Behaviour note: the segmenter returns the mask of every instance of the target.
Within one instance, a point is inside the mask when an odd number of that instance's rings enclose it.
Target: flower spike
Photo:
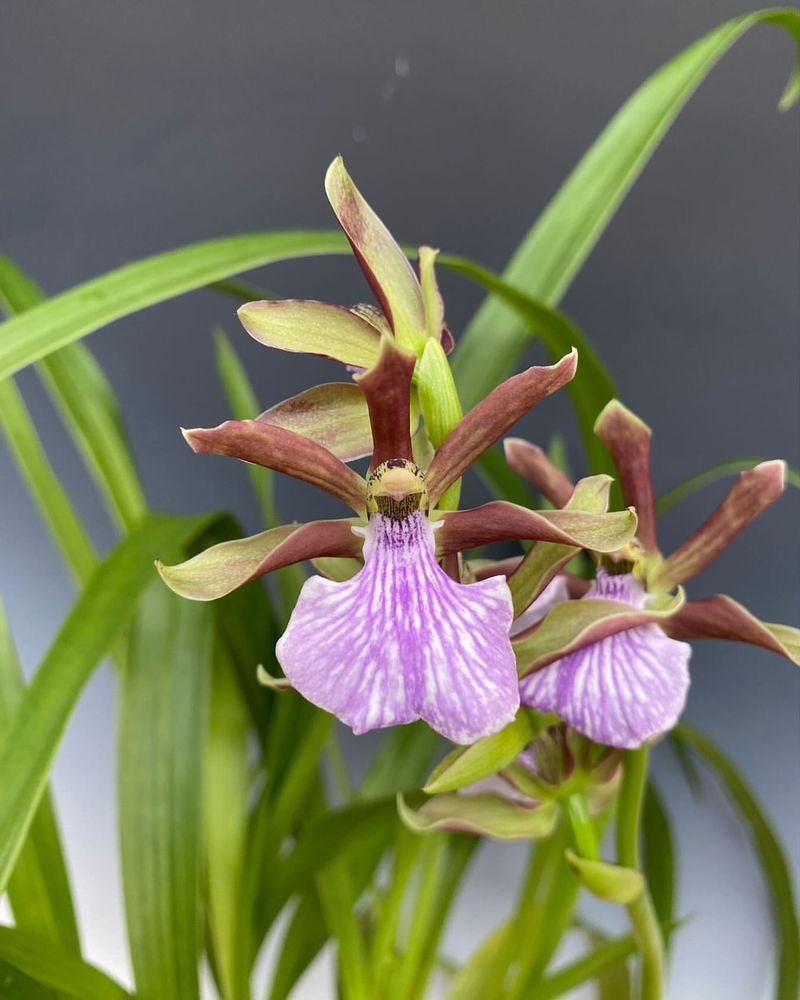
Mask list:
[[[428,487],[433,505],[450,485],[485,451],[519,419],[538,403],[559,389],[574,377],[577,365],[577,352],[575,348],[554,365],[542,367],[534,366],[502,383],[465,415],[437,452],[428,470]]]

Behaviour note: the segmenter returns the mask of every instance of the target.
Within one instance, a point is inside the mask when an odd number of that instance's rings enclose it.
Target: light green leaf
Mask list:
[[[755,849],[769,893],[778,941],[778,958],[776,1000],[796,1000],[800,989],[800,928],[792,879],[782,846],[756,798],[730,759],[704,734],[685,724],[679,724],[673,732],[676,741],[690,748],[714,770],[739,813]]]
[[[228,650],[219,640],[215,644],[209,726],[204,777],[203,830],[205,895],[210,941],[223,1000],[248,1000],[247,976],[241,976],[242,967],[247,971],[248,961],[240,959],[242,936],[240,925],[246,918],[240,906],[251,782],[250,774],[251,736],[249,711]]]
[[[80,954],[80,943],[68,876],[54,811],[49,791],[44,791],[26,840],[18,857],[8,884],[8,898],[17,928],[62,945],[73,953]],[[25,683],[3,607],[0,601],[0,731],[5,731],[25,692]]]
[[[585,450],[592,472],[614,475],[614,468],[607,450],[594,433],[594,424],[598,414],[616,393],[612,380],[591,345],[568,318],[544,302],[525,294],[487,270],[460,258],[442,257],[443,263],[474,281],[510,308],[523,327],[527,339],[538,335],[554,363],[576,346],[579,358],[576,374],[566,387],[576,413]],[[453,357],[453,370],[465,407],[469,408],[484,396],[513,366],[516,356],[503,346],[500,330],[494,338],[489,338],[492,360],[484,358],[479,367],[473,362],[479,349],[474,344],[469,354],[457,349]],[[496,379],[492,373],[499,365],[503,368]]]
[[[72,952],[56,944],[50,939],[15,928],[0,927],[0,958],[37,982],[75,1000],[130,1000],[130,996],[123,988],[102,972],[82,960]],[[2,989],[2,972],[0,972],[0,995],[5,999],[7,995]]]
[[[380,748],[374,755],[358,791],[358,798],[366,800],[377,799],[418,788],[423,779],[433,757],[442,744],[442,738],[423,722],[417,722],[409,725],[399,726],[387,732]]]
[[[183,518],[149,515],[98,567],[61,628],[13,716],[0,746],[0,893],[4,890],[44,790],[53,759],[75,703],[93,671],[132,612],[140,593],[154,575],[152,561],[157,554],[165,554],[187,542],[209,523],[209,518]]]
[[[512,925],[510,921],[505,921],[494,929],[473,952],[465,964],[458,971],[451,981],[447,995],[447,1000],[485,1000],[495,985],[495,976],[496,964],[503,954]]]
[[[132,459],[114,394],[104,374],[91,353],[84,345],[69,345],[47,357],[37,366],[39,375],[60,413],[64,424],[94,477],[112,515],[120,526],[129,529],[141,519],[146,509],[146,503]],[[36,284],[7,258],[0,257],[0,297],[12,315],[20,314],[42,303],[45,298]]]
[[[760,23],[775,24],[800,40],[800,13],[790,9],[769,9],[739,16],[720,25],[664,65],[645,81],[619,110],[558,191],[516,251],[502,275],[509,284],[548,303],[556,304],[600,237],[619,206],[680,111],[717,62],[746,31]],[[509,313],[509,301],[490,299],[479,309],[456,349],[455,370],[465,406],[482,397],[512,370],[530,338],[528,325],[519,314]],[[782,99],[782,107],[788,106],[800,93],[800,78],[795,71]],[[593,466],[593,471],[607,471]]]
[[[121,860],[129,943],[138,996],[145,1000],[190,1000],[199,996],[198,968],[201,923],[200,900],[200,850],[202,767],[206,750],[213,610],[198,603],[181,600],[155,580],[144,594],[131,630],[130,644],[120,691],[118,781]]]
[[[58,994],[27,976],[9,963],[0,959],[0,996],[5,1000],[63,1000]]]
[[[290,231],[247,234],[191,245],[131,263],[53,297],[31,310],[0,325],[0,379],[5,377],[62,347],[124,316],[238,273],[280,260],[322,254],[350,252],[343,235],[324,231]]]
[[[535,736],[538,728],[533,714],[523,709],[518,714],[515,720],[496,734],[483,738],[473,745],[454,749],[435,767],[424,786],[424,791],[431,795],[456,790],[495,773],[514,761],[518,755]]]
[[[713,466],[682,481],[662,495],[657,502],[657,513],[661,515],[684,499],[706,486],[715,482],[719,479],[751,469],[765,461],[763,457],[731,459]],[[786,475],[787,482],[795,487],[800,489],[800,470],[787,466]]]
[[[622,963],[637,950],[633,936],[626,936],[599,945],[593,951],[542,980],[529,994],[529,1000],[553,1000],[566,995],[579,986],[591,980],[599,978]]]

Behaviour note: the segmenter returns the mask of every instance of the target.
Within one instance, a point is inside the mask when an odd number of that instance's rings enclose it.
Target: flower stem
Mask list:
[[[616,831],[617,860],[619,865],[639,870],[639,832],[644,796],[647,780],[649,748],[643,747],[637,750],[626,751],[623,760],[623,775],[618,804]],[[646,883],[643,892],[627,909],[642,960],[641,1000],[663,1000],[664,950],[663,938]]]
[[[589,815],[585,795],[581,792],[577,792],[568,797],[567,804],[567,810],[576,847],[581,856],[590,860],[599,860],[600,856],[595,828]]]

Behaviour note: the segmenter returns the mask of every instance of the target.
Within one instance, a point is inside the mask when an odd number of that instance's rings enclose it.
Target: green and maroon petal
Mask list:
[[[238,315],[246,331],[258,342],[270,347],[290,352],[311,354],[329,358],[359,368],[368,368],[376,361],[379,353],[380,334],[376,326],[359,315],[357,309],[352,310],[345,307],[311,300],[286,299],[249,302],[239,308]]]
[[[573,484],[563,471],[553,464],[541,448],[521,438],[506,438],[503,442],[506,460],[511,468],[521,477],[532,484],[538,492],[557,507],[561,508],[568,502],[573,490]]]
[[[195,452],[229,456],[281,472],[309,483],[344,501],[359,515],[365,511],[366,481],[322,446],[299,434],[255,420],[227,421],[213,428],[197,428],[183,431],[184,437]]]
[[[753,519],[780,497],[785,487],[785,462],[778,460],[765,461],[740,474],[736,483],[722,502],[704,523],[676,550],[657,567],[650,583],[651,589],[668,589],[696,575],[709,565]]]
[[[650,472],[650,452],[651,430],[644,422],[617,400],[611,400],[599,414],[594,427],[595,433],[610,451],[617,471],[625,503],[636,508],[639,519],[638,538],[647,553],[656,552],[658,548],[656,530],[655,505]]]
[[[224,596],[250,581],[285,566],[319,557],[356,557],[361,553],[362,541],[351,530],[358,523],[350,518],[280,526],[252,536],[219,543],[180,564],[169,566],[157,561],[156,566],[164,582],[180,596],[197,601],[210,601]]]
[[[465,415],[437,452],[428,470],[427,477],[430,498],[432,506],[451,484],[457,480],[470,465],[528,411],[568,382],[574,377],[577,364],[577,353],[574,349],[553,366],[534,366],[502,383]]]
[[[800,666],[800,630],[786,625],[762,622],[750,613],[745,607],[726,595],[716,595],[700,600],[688,602],[663,626],[670,635],[679,639],[715,639],[742,642],[762,647],[789,659]]]
[[[360,387],[351,383],[323,383],[276,404],[257,417],[260,422],[285,429],[309,438],[322,446],[342,461],[347,462],[372,454],[373,448],[369,414],[366,398]]]
[[[420,285],[406,256],[384,225],[360,193],[345,169],[342,157],[337,157],[329,167],[325,180],[325,189],[329,200],[357,258],[359,264],[398,340],[402,346],[418,351],[423,346],[426,336],[425,313]]]

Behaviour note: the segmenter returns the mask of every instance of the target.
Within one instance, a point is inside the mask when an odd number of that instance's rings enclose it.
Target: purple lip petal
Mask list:
[[[777,460],[764,462],[740,474],[736,483],[722,502],[710,516],[683,544],[661,563],[652,582],[653,587],[668,589],[696,575],[713,561],[754,518],[781,496],[785,486],[785,462]]]
[[[533,407],[572,379],[577,367],[577,353],[574,349],[553,366],[534,366],[502,383],[467,413],[438,450],[428,470],[428,489],[432,505],[452,483],[456,481],[469,466],[519,419]]]
[[[410,429],[410,403],[411,381],[416,362],[416,356],[403,350],[391,336],[384,335],[381,341],[380,355],[375,365],[363,374],[354,376],[359,388],[363,391],[368,409],[373,441],[372,468],[394,458],[413,460]]]
[[[523,678],[520,684],[522,703],[542,711],[554,711],[571,727],[596,742],[621,749],[638,747],[648,740],[669,730],[677,721],[684,707],[689,685],[688,663],[692,647],[667,636],[655,623],[636,626],[594,642]],[[643,607],[645,596],[642,586],[629,575],[611,577],[601,572],[587,598],[607,599],[611,593],[615,601],[622,598],[635,607]]]
[[[325,383],[314,387],[274,405],[257,418],[259,422],[280,427],[311,439],[325,448],[342,461],[347,462],[372,454],[373,449],[368,407],[364,394],[358,386],[352,383]]]
[[[555,576],[544,588],[529,606],[515,619],[511,631],[512,637],[527,631],[543,620],[546,615],[558,604],[570,599],[568,583],[563,576]]]
[[[650,448],[651,432],[648,426],[617,400],[611,400],[600,413],[594,427],[595,433],[610,451],[619,476],[620,485],[626,504],[636,507],[639,520],[637,536],[646,552],[656,552],[658,548],[656,532],[655,504],[650,473]]]
[[[254,420],[227,421],[214,428],[183,430],[184,437],[195,452],[229,456],[281,472],[309,483],[341,499],[360,514],[365,511],[366,484],[365,480],[319,444],[299,434]]]
[[[425,318],[421,290],[415,274],[407,258],[382,222],[359,192],[346,170],[341,157],[337,157],[329,167],[325,180],[325,189],[332,207],[352,247],[362,271],[401,344],[407,347],[421,346],[425,336]]]
[[[568,502],[573,490],[573,484],[563,471],[552,463],[541,448],[521,438],[508,438],[503,442],[506,459],[510,467],[521,477],[531,483],[538,492],[557,507],[561,508]]]
[[[314,354],[361,368],[369,367],[377,359],[379,348],[379,334],[374,326],[346,307],[310,300],[289,300],[256,301],[243,305],[238,311],[239,318],[246,331],[257,341],[267,346],[290,352]]]
[[[701,600],[688,602],[663,626],[675,639],[689,639],[708,638],[744,642],[768,649],[791,660],[795,664],[800,665],[800,630],[789,626],[762,622],[736,601],[725,595],[717,595]]]
[[[514,718],[519,702],[515,662],[508,635],[512,614],[510,594],[501,577],[466,586],[452,582],[434,561],[434,528],[421,511],[396,521],[375,513],[364,530],[364,568],[353,579],[340,584],[315,576],[305,583],[288,626],[275,651],[287,677],[307,699],[336,715],[358,733],[421,719],[454,743],[471,743],[502,728]]]
[[[311,522],[303,525],[285,525],[248,537],[219,543],[181,564],[169,566],[156,562],[159,573],[170,588],[181,596],[194,600],[207,601],[222,597],[248,582],[282,567],[318,556],[354,557],[360,554],[361,542],[353,533],[354,520],[344,519]]]
[[[578,550],[577,547],[540,542],[529,551],[508,581],[514,601],[515,614],[519,615],[537,596],[566,564]],[[599,475],[582,479],[574,488],[563,509],[600,514],[607,511],[612,480],[609,476]]]
[[[636,526],[636,514],[631,511],[592,514],[587,512],[564,510],[535,511],[504,501],[494,501],[472,509],[444,513],[441,518],[443,526],[437,533],[437,551],[441,556],[494,542],[524,539],[537,540],[587,548],[600,552],[613,552],[627,544],[633,536]]]

